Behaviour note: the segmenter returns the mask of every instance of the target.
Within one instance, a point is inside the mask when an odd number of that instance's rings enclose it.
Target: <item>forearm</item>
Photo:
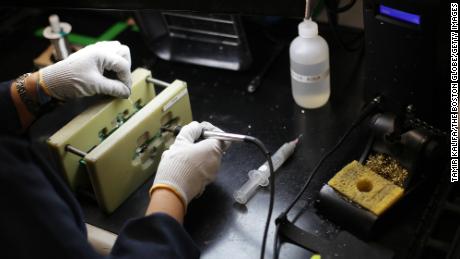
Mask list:
[[[185,213],[185,208],[180,198],[176,194],[169,190],[164,188],[158,188],[153,190],[148,208],[147,209],[146,216],[154,213],[161,212],[167,214],[175,219],[182,225]]]

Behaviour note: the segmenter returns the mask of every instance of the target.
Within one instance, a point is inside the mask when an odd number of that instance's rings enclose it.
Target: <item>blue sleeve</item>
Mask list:
[[[87,241],[85,227],[80,207],[72,194],[62,180],[55,172],[47,170],[39,160],[27,141],[15,136],[0,136],[0,232],[1,258],[35,258],[98,259],[104,257],[96,253]],[[152,258],[199,258],[199,251],[182,226],[169,216],[162,214],[156,214],[150,216],[129,221],[122,230],[109,258],[137,259]]]
[[[13,133],[19,132],[21,130],[21,126],[16,109],[10,95],[10,88],[12,81],[7,81],[3,82],[0,82],[0,115],[1,113],[0,124],[2,125],[0,128],[0,134]]]

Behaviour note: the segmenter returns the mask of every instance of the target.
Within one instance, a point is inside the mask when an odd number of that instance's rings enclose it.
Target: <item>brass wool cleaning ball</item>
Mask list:
[[[367,161],[365,165],[376,173],[380,175],[386,179],[403,188],[404,183],[408,176],[408,171],[403,167],[394,159],[388,155],[378,153],[380,154],[375,154],[370,156]]]

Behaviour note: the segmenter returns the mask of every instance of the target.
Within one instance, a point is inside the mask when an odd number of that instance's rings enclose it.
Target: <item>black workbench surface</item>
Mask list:
[[[274,217],[278,215],[296,195],[320,157],[332,147],[356,117],[363,104],[363,74],[362,51],[351,53],[344,51],[330,35],[328,27],[320,26],[320,33],[328,41],[330,48],[332,94],[328,103],[322,108],[311,110],[302,109],[294,103],[291,93],[289,70],[288,45],[271,67],[259,89],[251,95],[245,90],[248,83],[268,58],[273,48],[273,43],[266,39],[261,31],[265,27],[251,21],[246,28],[255,61],[251,69],[244,72],[235,72],[156,60],[147,49],[138,32],[126,31],[118,39],[131,47],[134,68],[144,66],[152,70],[154,77],[165,81],[182,80],[187,82],[194,119],[198,121],[208,121],[228,132],[252,135],[263,141],[272,153],[284,143],[303,135],[294,155],[276,172],[276,189]],[[248,144],[233,144],[224,156],[217,180],[208,186],[204,194],[190,204],[185,221],[185,227],[202,251],[203,258],[255,258],[259,256],[262,235],[267,213],[269,195],[267,189],[259,190],[246,206],[236,205],[231,194],[247,180],[247,172],[260,166],[264,161],[256,147]],[[358,157],[365,143],[366,129],[358,129],[320,170],[304,196],[290,215],[291,220],[298,212],[297,224],[308,231],[322,237],[333,237],[340,229],[316,212],[315,201],[318,190],[341,167]],[[148,201],[148,190],[153,180],[149,180],[110,216],[101,213],[95,202],[84,198],[80,199],[88,223],[116,232],[128,218],[144,215]],[[416,230],[414,215],[421,215],[422,200],[396,222],[388,227],[387,231],[373,241],[394,250],[398,258],[405,257]],[[87,100],[69,103],[43,118],[33,126],[32,135],[41,142],[80,111]],[[273,27],[274,34],[287,44],[295,37],[297,21],[285,21]],[[289,244],[282,246],[280,258],[304,258],[311,253]],[[24,72],[20,65],[9,67],[7,75],[18,75]],[[271,257],[274,228],[271,223],[267,255]],[[38,53],[35,49],[27,55],[21,53],[22,62],[29,62]],[[8,58],[30,43],[22,42],[14,49],[5,54]],[[47,46],[47,41],[31,37],[41,49]],[[85,23],[81,19],[68,20],[72,23]],[[46,23],[46,17],[40,21]],[[74,26],[81,29],[85,26]]]

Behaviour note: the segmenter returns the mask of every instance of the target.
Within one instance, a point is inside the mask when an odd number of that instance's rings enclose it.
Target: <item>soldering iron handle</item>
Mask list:
[[[243,135],[230,133],[214,131],[210,131],[204,130],[201,136],[206,139],[209,138],[217,139],[219,140],[237,142],[241,142],[245,141],[247,136]]]
[[[203,139],[212,138],[221,140],[226,141],[238,142],[242,142],[246,140],[247,136],[243,135],[230,133],[214,131],[203,130],[203,131],[200,138]],[[176,126],[172,128],[170,127],[162,127],[162,130],[171,132],[176,136],[177,136],[182,128],[181,126]]]

